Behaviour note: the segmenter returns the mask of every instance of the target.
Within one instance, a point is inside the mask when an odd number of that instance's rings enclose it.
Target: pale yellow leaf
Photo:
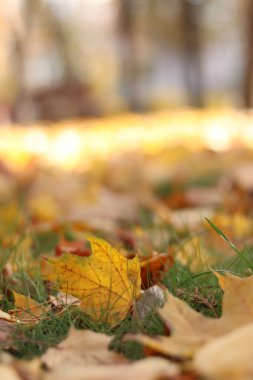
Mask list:
[[[179,375],[179,369],[177,365],[161,358],[147,358],[134,363],[114,365],[92,365],[65,366],[45,376],[44,380],[120,380],[133,380],[137,379],[146,380],[151,380],[172,379]]]
[[[220,380],[245,380],[253,378],[253,331],[253,322],[223,336],[213,340],[202,348],[196,355],[194,362],[194,367],[201,375],[211,379]]]
[[[0,377],[1,379],[16,380],[21,380],[21,378],[18,374],[13,367],[4,364],[0,364]]]
[[[164,306],[159,312],[159,314],[171,331],[171,336],[153,338],[142,335],[137,335],[135,339],[142,343],[153,350],[164,355],[186,358],[190,358],[205,344],[215,338],[226,334],[253,321],[253,276],[242,278],[228,273],[223,277],[215,273],[221,283],[224,293],[222,304],[222,316],[219,318],[209,318],[194,310],[184,301],[167,292],[166,296],[167,300]],[[129,338],[133,339],[134,335]]]
[[[71,328],[66,339],[57,346],[49,349],[42,357],[42,363],[49,369],[56,369],[68,365],[72,366],[85,365],[91,365],[102,364],[107,365],[117,363],[126,363],[129,361],[125,357],[108,349],[110,343],[112,338],[104,334],[97,333],[89,330],[78,330],[74,328]]]

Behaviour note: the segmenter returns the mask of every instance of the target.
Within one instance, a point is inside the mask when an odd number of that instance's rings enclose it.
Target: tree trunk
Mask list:
[[[184,67],[185,79],[188,95],[190,105],[196,107],[204,107],[204,97],[203,80],[201,60],[201,47],[202,49],[201,38],[200,22],[201,12],[201,5],[196,5],[187,0],[182,0],[182,13],[183,35],[183,51]]]
[[[247,7],[246,6],[247,28],[247,37],[246,66],[243,99],[244,106],[247,108],[252,108],[253,106],[253,0],[248,0]]]

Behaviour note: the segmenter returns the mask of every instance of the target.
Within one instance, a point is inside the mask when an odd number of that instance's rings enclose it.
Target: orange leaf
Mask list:
[[[45,313],[49,310],[49,306],[48,305],[46,306],[37,302],[29,297],[15,292],[12,293],[14,293],[15,305],[17,308],[16,315],[21,322],[38,322]]]

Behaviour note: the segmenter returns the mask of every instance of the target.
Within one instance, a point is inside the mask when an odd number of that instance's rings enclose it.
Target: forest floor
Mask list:
[[[249,358],[253,353],[244,337],[253,335],[252,319],[253,299],[251,274],[253,270],[253,151],[239,148],[220,153],[205,149],[193,152],[188,148],[176,147],[167,149],[152,157],[143,153],[127,154],[105,161],[97,161],[87,170],[67,170],[30,163],[23,172],[17,172],[2,161],[0,169],[0,348],[0,373],[11,379],[79,379],[127,379],[140,377],[144,379],[245,379],[253,376],[253,365]],[[136,255],[138,263],[134,270],[135,282],[131,278],[128,285],[134,295],[127,300],[126,313],[121,313],[117,298],[113,305],[110,300],[114,291],[119,292],[121,284],[108,275],[108,263],[104,263],[100,272],[96,272],[94,259],[91,264],[101,286],[90,291],[88,282],[81,282],[83,262],[91,259],[92,255],[100,255],[100,262],[107,254],[115,268],[120,263],[127,281],[130,275],[126,267]],[[103,296],[107,299],[108,313],[107,317],[95,308],[103,305]],[[95,238],[91,249],[86,234]],[[89,306],[85,297],[93,303],[94,311]],[[82,288],[75,292],[69,284]],[[110,315],[117,311],[118,321]],[[75,277],[70,277],[70,266],[74,272]]]

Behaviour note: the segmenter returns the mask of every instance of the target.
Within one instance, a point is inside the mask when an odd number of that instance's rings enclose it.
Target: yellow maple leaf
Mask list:
[[[141,282],[139,261],[137,255],[134,259],[129,260],[120,254],[120,253],[104,240],[89,236],[88,239],[91,245],[92,251],[92,255],[88,257],[81,257],[70,254],[65,254],[58,259],[53,261],[54,266],[61,290],[81,299],[81,303],[80,307],[95,320],[99,320],[108,323],[112,326],[116,325],[125,318],[130,308],[134,301],[140,294]]]

